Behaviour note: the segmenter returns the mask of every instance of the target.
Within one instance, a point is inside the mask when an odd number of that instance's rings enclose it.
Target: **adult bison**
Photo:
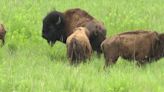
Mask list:
[[[111,38],[109,38],[103,41],[101,45],[101,47],[103,51],[106,62],[106,66],[116,63],[117,60],[119,56],[120,56],[125,59],[132,60],[136,60],[138,64],[144,64],[151,61],[160,59],[160,58],[164,56],[164,34],[159,34],[155,32],[147,31],[134,31],[130,32],[127,32],[119,34]]]
[[[81,62],[81,61],[85,61],[86,59],[90,59],[92,51],[92,50],[88,37],[90,35],[88,29],[87,29],[83,27],[77,27],[79,28],[75,28],[73,33],[68,37],[66,41],[67,49],[67,55],[70,61],[70,64],[77,64]]]
[[[101,52],[100,45],[103,40],[105,40],[106,32],[106,30],[104,26],[101,22],[97,21],[96,20],[95,18],[90,15],[85,11],[78,8],[74,8],[76,9],[70,9],[64,12],[64,13],[57,11],[53,11],[48,14],[44,19],[43,22],[42,37],[47,40],[47,42],[51,45],[55,44],[56,41],[60,41],[61,42],[66,43],[66,41],[67,37],[73,33],[73,29],[77,28],[78,27],[85,27],[89,30],[90,34],[89,38],[92,48],[99,53]],[[92,26],[96,28],[93,30]]]
[[[0,24],[0,38],[2,41],[2,45],[4,45],[5,41],[5,37],[6,31],[3,25],[4,24]]]

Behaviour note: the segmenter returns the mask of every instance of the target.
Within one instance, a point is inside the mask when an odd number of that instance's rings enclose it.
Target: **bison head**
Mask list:
[[[57,11],[53,11],[48,14],[47,15],[43,20],[42,36],[45,40],[46,39],[49,44],[52,45],[58,40],[61,39],[63,32],[64,27],[65,25],[64,18],[63,14]]]

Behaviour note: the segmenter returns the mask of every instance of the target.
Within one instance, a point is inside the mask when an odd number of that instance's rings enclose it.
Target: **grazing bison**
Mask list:
[[[4,45],[5,41],[5,37],[6,31],[3,25],[4,24],[0,24],[0,38],[2,41],[2,45]]]
[[[164,56],[164,34],[159,34],[155,32],[147,31],[134,31],[130,32],[127,32],[119,34],[111,38],[109,38],[103,41],[101,45],[101,48],[104,54],[105,60],[106,60],[105,65],[107,66],[116,63],[117,60],[119,56],[120,56],[125,59],[131,60],[135,60],[139,62],[136,62],[141,65],[154,60],[157,60]]]
[[[85,11],[78,8],[74,8],[76,9],[70,9],[64,12],[64,13],[56,11],[53,11],[51,12],[44,18],[43,23],[42,33],[42,37],[47,40],[47,42],[51,45],[55,44],[56,41],[60,41],[64,43],[66,43],[66,41],[67,37],[73,33],[73,29],[77,28],[78,27],[85,27],[89,30],[90,34],[89,38],[92,48],[99,53],[101,52],[100,45],[103,40],[105,40],[106,32],[106,30],[104,26],[101,22],[95,20],[95,18],[90,15]],[[92,28],[93,27],[95,28]]]
[[[66,41],[67,49],[67,55],[71,62],[69,63],[74,64],[80,63],[80,61],[85,61],[86,59],[90,59],[92,51],[92,50],[88,37],[90,35],[88,30],[86,28],[82,27],[77,27],[79,28],[75,28],[74,32],[68,37]]]

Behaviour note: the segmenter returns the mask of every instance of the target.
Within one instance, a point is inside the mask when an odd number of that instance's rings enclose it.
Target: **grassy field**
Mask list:
[[[161,32],[164,32],[164,0],[8,0],[0,0],[0,22],[5,24],[7,30],[6,39],[6,43],[4,47],[0,48],[0,92],[164,92],[164,59],[162,59],[157,62],[153,63],[141,68],[138,67],[134,64],[120,58],[119,59],[116,65],[113,66],[105,71],[103,70],[104,60],[103,55],[101,58],[97,58],[94,54],[90,63],[82,64],[76,67],[70,66],[66,57],[66,46],[59,42],[52,48],[48,45],[46,41],[42,39],[41,35],[42,25],[42,20],[45,15],[51,10],[56,9],[62,11],[72,8],[78,7],[83,9],[87,11],[92,15],[99,20],[103,21],[108,31],[108,36],[114,35],[118,33],[138,29],[143,29]]]

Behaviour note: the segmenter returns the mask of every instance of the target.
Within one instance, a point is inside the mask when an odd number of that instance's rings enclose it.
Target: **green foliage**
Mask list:
[[[164,58],[158,61],[141,68],[136,66],[135,64],[127,61],[120,58],[117,63],[117,64],[105,70],[103,68],[104,64],[104,60],[103,55],[98,59],[94,54],[90,62],[76,66],[70,66],[67,59],[66,52],[66,47],[63,43],[57,42],[54,47],[50,47],[47,43],[41,36],[42,24],[42,20],[47,13],[52,10],[56,9],[62,11],[72,8],[78,7],[83,9],[87,11],[92,15],[99,20],[103,21],[108,31],[107,32],[108,36],[112,36],[121,32],[140,29],[151,30],[153,31],[164,32],[164,19],[163,15],[164,5],[163,0],[93,0],[27,0],[0,0],[0,22],[4,23],[7,30],[6,39],[6,44],[0,50],[0,92],[163,92],[164,88],[164,62]]]

